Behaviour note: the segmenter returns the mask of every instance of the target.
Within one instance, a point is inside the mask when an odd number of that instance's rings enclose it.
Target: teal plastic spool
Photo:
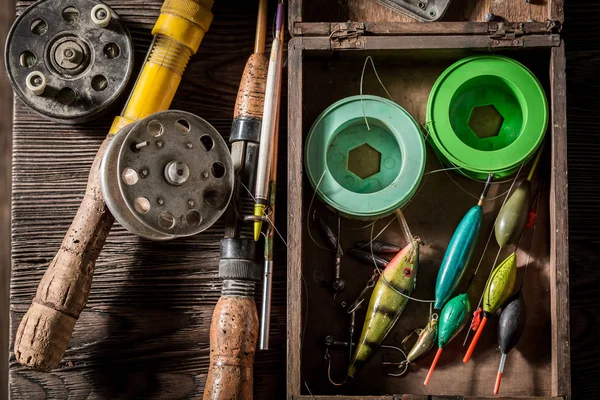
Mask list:
[[[363,95],[361,105],[361,96],[354,96],[342,99],[327,108],[317,119],[311,128],[305,146],[305,166],[310,183],[324,202],[347,217],[359,219],[374,219],[383,217],[406,205],[415,194],[422,178],[426,161],[426,154],[424,140],[418,125],[408,112],[394,102],[377,96]],[[365,122],[365,115],[369,123],[370,131]]]
[[[542,141],[546,131],[548,119],[547,102],[543,88],[532,72],[518,62],[507,57],[492,55],[478,55],[463,59],[450,66],[437,80],[433,87],[428,101],[427,124],[431,144],[439,157],[446,165],[460,167],[462,172],[476,179],[485,180],[490,172],[497,178],[503,178],[514,174],[521,165],[532,158]],[[489,115],[490,108],[494,108],[491,115],[496,114],[499,118],[498,127],[494,128],[489,126],[493,119],[485,116],[476,118],[476,113],[486,108]]]

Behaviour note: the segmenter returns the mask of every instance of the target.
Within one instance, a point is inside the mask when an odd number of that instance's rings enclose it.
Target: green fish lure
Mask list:
[[[408,354],[406,360],[407,363],[411,363],[420,357],[428,353],[434,346],[436,342],[438,334],[438,318],[436,313],[432,317],[424,329],[417,331],[418,337],[416,342],[411,349]]]
[[[438,343],[438,350],[432,363],[423,385],[427,385],[431,378],[433,372],[441,355],[443,348],[456,337],[466,324],[471,310],[470,302],[467,294],[461,294],[448,301],[442,310],[439,320]]]
[[[349,377],[353,377],[371,357],[397,322],[408,302],[407,296],[411,296],[416,284],[416,279],[419,257],[419,248],[420,240],[416,238],[394,257],[383,271],[373,290],[359,341],[347,373]]]
[[[471,343],[462,361],[467,363],[471,356],[480,337],[488,319],[510,298],[515,286],[517,273],[516,258],[516,254],[513,252],[501,263],[495,268],[487,281],[483,296],[483,317],[479,325]]]

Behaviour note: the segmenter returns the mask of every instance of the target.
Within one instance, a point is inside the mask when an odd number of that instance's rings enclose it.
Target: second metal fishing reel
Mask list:
[[[81,123],[98,117],[117,99],[125,87],[133,69],[133,45],[127,29],[118,15],[105,4],[96,0],[71,0],[65,1],[41,0],[27,8],[15,21],[8,35],[5,52],[5,63],[11,84],[18,97],[38,113],[54,120],[67,123]]]
[[[205,230],[212,226],[224,212],[232,195],[234,183],[234,173],[230,153],[224,140],[212,125],[196,115],[181,111],[163,111],[126,126],[117,134],[108,146],[101,165],[101,185],[106,204],[118,222],[133,233],[152,240],[167,240],[177,237],[190,236]]]

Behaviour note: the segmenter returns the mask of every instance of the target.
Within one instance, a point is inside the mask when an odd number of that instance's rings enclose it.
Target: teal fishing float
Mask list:
[[[386,216],[407,204],[416,193],[422,178],[425,166],[425,144],[418,124],[407,111],[394,102],[377,96],[364,95],[344,98],[327,108],[318,118],[310,130],[305,147],[305,162],[307,174],[311,184],[323,201],[346,217],[360,219],[374,219]]]
[[[507,57],[492,55],[479,55],[463,59],[450,66],[438,79],[432,89],[428,102],[426,119],[430,142],[441,161],[451,167],[458,167],[462,173],[475,179],[484,180],[490,172],[497,178],[512,176],[522,164],[530,160],[542,142],[548,122],[548,107],[543,88],[533,73],[520,63]]]
[[[491,182],[492,175],[490,174],[483,191],[477,204],[470,209],[465,215],[457,227],[450,241],[443,259],[438,275],[436,283],[434,308],[441,309],[456,289],[460,282],[468,265],[478,239],[483,215],[482,206],[483,201],[487,195]]]

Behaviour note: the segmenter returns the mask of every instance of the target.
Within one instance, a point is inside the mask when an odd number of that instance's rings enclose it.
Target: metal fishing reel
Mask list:
[[[164,240],[197,234],[212,226],[225,211],[233,192],[234,174],[230,152],[224,140],[212,125],[196,115],[181,111],[163,111],[126,126],[118,132],[108,146],[101,164],[100,177],[102,190],[106,204],[117,221],[128,230],[140,236],[154,240]]]
[[[96,118],[114,102],[125,88],[133,68],[133,45],[128,31],[119,16],[105,4],[96,0],[72,0],[57,2],[53,0],[42,0],[28,7],[15,21],[8,35],[5,52],[5,63],[9,79],[14,91],[27,105],[40,114],[53,120],[66,123],[80,123]]]

